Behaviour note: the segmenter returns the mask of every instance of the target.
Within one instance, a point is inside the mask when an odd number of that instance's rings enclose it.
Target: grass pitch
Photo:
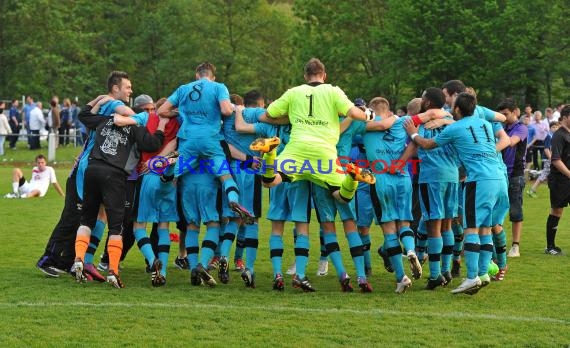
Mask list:
[[[268,246],[270,225],[266,219],[261,218],[259,251],[256,267],[257,289],[246,289],[238,274],[232,271],[230,283],[213,288],[191,287],[188,272],[175,269],[170,259],[167,287],[151,288],[149,275],[144,273],[144,260],[135,246],[125,261],[122,276],[127,288],[120,290],[98,283],[78,284],[69,276],[48,280],[34,267],[61,212],[63,200],[51,187],[45,198],[21,200],[0,198],[0,248],[2,259],[0,266],[0,341],[2,346],[176,346],[188,344],[195,346],[307,346],[403,346],[407,347],[428,346],[440,347],[453,346],[570,346],[569,259],[567,255],[556,257],[544,255],[546,219],[549,211],[548,190],[542,185],[537,199],[525,198],[525,216],[520,258],[509,259],[509,269],[505,281],[493,283],[474,296],[452,295],[448,292],[461,281],[456,279],[449,288],[430,292],[422,290],[426,279],[417,280],[403,296],[394,293],[395,283],[393,275],[385,272],[375,251],[383,239],[377,226],[372,230],[373,256],[372,294],[341,293],[332,263],[327,277],[315,277],[319,253],[317,223],[311,224],[311,245],[308,275],[318,292],[305,294],[290,286],[290,277],[286,275],[286,289],[282,294],[271,290],[272,277]],[[60,183],[64,185],[72,157],[80,150],[67,148],[58,150],[58,158],[67,163],[56,170]],[[563,216],[559,228],[557,243],[565,251],[570,252],[570,240],[566,237],[570,226],[570,218]],[[11,190],[11,166],[9,162],[0,167],[0,191],[3,195]],[[284,268],[293,262],[292,233],[285,233]],[[344,237],[338,236],[349,275],[355,274]],[[18,149],[19,162],[31,161],[34,155],[30,150]],[[507,221],[506,228],[510,248],[510,225]],[[173,254],[179,247],[174,242],[171,248]],[[23,169],[27,176],[31,169],[29,165]],[[425,264],[424,275],[429,271]]]

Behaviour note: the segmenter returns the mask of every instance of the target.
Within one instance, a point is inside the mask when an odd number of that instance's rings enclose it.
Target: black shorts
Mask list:
[[[550,192],[550,200],[551,208],[564,208],[570,204],[570,179],[561,179],[549,177],[548,185]]]
[[[125,209],[126,193],[126,180],[127,176],[123,170],[108,165],[101,161],[91,159],[85,172],[84,183],[84,193],[83,208],[81,224],[93,229],[96,222],[100,204],[104,204],[107,217],[109,235],[118,235],[122,234]]]

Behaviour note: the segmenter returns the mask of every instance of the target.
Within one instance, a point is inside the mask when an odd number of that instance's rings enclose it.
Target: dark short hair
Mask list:
[[[35,158],[36,163],[39,159],[43,159],[47,161],[45,156],[42,154],[38,154]]]
[[[325,65],[317,58],[311,58],[306,64],[304,68],[304,74],[307,76],[313,76],[325,73]]]
[[[446,89],[449,95],[452,95],[456,93],[461,93],[465,91],[466,87],[464,83],[460,80],[449,80],[443,84],[442,89]]]
[[[259,91],[255,90],[251,90],[244,95],[244,104],[245,106],[256,105],[258,100],[261,99],[263,99],[263,96]]]
[[[506,98],[498,104],[497,109],[498,111],[507,109],[508,110],[512,112],[516,110],[517,106],[513,98]]]
[[[558,126],[560,126],[560,123],[556,121],[551,122],[549,123],[549,127]]]
[[[476,99],[473,95],[463,92],[457,96],[457,97],[455,101],[455,107],[458,107],[463,117],[464,116],[469,116],[473,115],[475,109],[476,103]]]
[[[438,88],[434,87],[431,87],[426,89],[422,97],[426,98],[429,102],[430,100],[431,107],[436,108],[442,108],[445,104],[445,95],[444,95],[442,90]]]
[[[560,118],[567,117],[569,117],[570,115],[570,105],[566,105],[561,109],[560,114]]]
[[[210,75],[211,76],[215,76],[216,71],[216,67],[211,63],[207,62],[203,62],[196,67],[196,73],[200,76],[206,76]]]
[[[123,71],[112,71],[109,75],[107,79],[107,84],[108,92],[112,92],[112,87],[116,85],[120,86],[122,79],[129,79],[129,77],[127,73]]]

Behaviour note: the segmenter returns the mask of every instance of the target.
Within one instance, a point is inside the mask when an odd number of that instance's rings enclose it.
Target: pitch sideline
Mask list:
[[[119,307],[131,308],[135,307],[158,308],[181,308],[194,309],[198,308],[214,310],[239,309],[243,308],[242,306],[205,304],[155,303],[136,303],[114,302],[95,303],[85,302],[69,302],[65,303],[47,302],[18,302],[14,303],[0,303],[0,308],[31,307]],[[445,313],[427,312],[423,312],[422,316],[444,319],[464,319],[495,320],[507,322],[539,322],[570,325],[570,320],[557,319],[548,317],[526,316],[504,316],[492,314],[484,314],[461,312],[449,312]],[[381,315],[404,316],[408,317],[418,315],[416,313],[379,309],[360,310],[350,309],[322,308],[310,308],[275,306],[254,306],[248,308],[251,310],[266,311],[269,309],[276,311],[289,312],[309,312],[326,314],[347,313],[361,315]]]

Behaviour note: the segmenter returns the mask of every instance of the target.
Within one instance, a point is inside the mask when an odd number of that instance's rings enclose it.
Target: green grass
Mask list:
[[[288,275],[285,293],[271,291],[271,271],[268,248],[269,223],[263,218],[260,225],[260,248],[256,267],[257,289],[246,289],[237,273],[232,272],[230,284],[211,288],[189,286],[189,272],[176,270],[170,262],[167,287],[152,289],[140,252],[134,247],[125,262],[122,276],[127,288],[118,291],[107,284],[92,283],[80,285],[68,276],[58,279],[47,279],[34,268],[63,206],[63,200],[51,187],[45,198],[25,200],[0,199],[1,222],[0,305],[1,310],[0,341],[2,346],[181,346],[189,343],[193,346],[403,346],[407,347],[428,346],[568,346],[570,342],[570,306],[568,302],[570,270],[568,256],[555,257],[543,255],[545,222],[549,209],[547,188],[541,186],[538,199],[525,198],[525,217],[520,258],[509,260],[509,271],[504,282],[492,284],[474,296],[451,295],[447,288],[429,292],[422,290],[426,279],[418,280],[404,295],[396,295],[393,275],[385,272],[375,251],[373,257],[372,294],[341,293],[332,267],[327,277],[314,277],[318,262],[318,228],[313,223],[308,273],[318,293],[303,293],[291,287]],[[558,244],[563,250],[570,251],[569,218],[564,216],[559,226]],[[0,167],[0,193],[10,191],[10,166]],[[292,236],[287,232],[284,259],[284,268],[293,261]],[[382,241],[378,227],[373,227],[373,251]],[[61,168],[56,171],[62,185],[69,169]],[[350,257],[345,253],[344,260],[350,274],[354,274]],[[341,237],[339,241],[343,250],[347,250],[345,239]],[[172,251],[177,250],[178,244],[172,244]]]
[[[4,156],[0,157],[0,166],[21,166],[25,168],[33,165],[35,156],[42,154],[48,158],[48,150],[47,141],[41,141],[41,149],[37,150],[29,150],[25,141],[17,141],[16,150],[12,150],[8,147],[8,143],[5,142]],[[78,155],[82,148],[81,146],[75,147],[72,143],[67,146],[59,147],[56,150],[56,159],[49,164],[55,167],[70,167],[74,161],[75,157]]]

